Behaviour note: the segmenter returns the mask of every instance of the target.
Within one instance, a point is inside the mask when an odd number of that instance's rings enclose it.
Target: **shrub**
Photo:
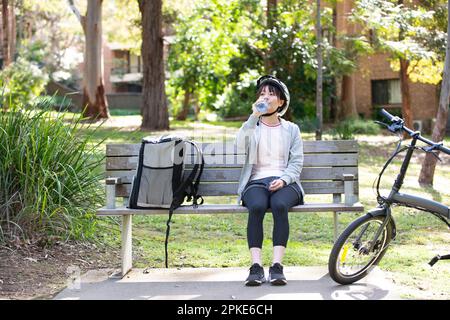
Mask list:
[[[96,224],[94,212],[103,197],[103,192],[100,182],[99,165],[102,161],[101,153],[97,152],[99,144],[90,144],[90,135],[82,136],[78,133],[81,126],[80,118],[74,116],[70,121],[64,120],[64,114],[60,113],[55,116],[44,110],[11,110],[0,112],[0,241],[19,236],[28,239],[32,238],[83,239],[93,236]]]
[[[249,79],[248,78],[236,83],[230,84],[225,88],[224,92],[217,100],[214,104],[214,108],[216,109],[219,116],[224,119],[226,118],[230,118],[246,116],[250,115],[252,112],[252,104],[257,100],[256,95],[256,85]]]
[[[1,105],[7,104],[9,106],[26,106],[42,93],[48,81],[48,75],[43,72],[35,63],[27,61],[26,59],[19,57],[17,60],[0,72],[0,78],[3,92],[1,98]]]
[[[73,102],[71,98],[62,96],[53,95],[53,96],[44,95],[42,96],[36,97],[35,102],[35,106],[41,109],[46,109],[44,108],[50,107],[55,110],[58,111],[67,111],[73,109],[74,109]]]
[[[354,134],[378,134],[380,130],[379,126],[371,120],[357,119],[348,119],[340,122],[335,128],[333,134],[335,136],[339,139],[346,140],[354,139]]]
[[[294,122],[300,127],[301,132],[314,133],[318,126],[318,123],[317,118],[311,118],[313,117],[309,118],[304,118]]]

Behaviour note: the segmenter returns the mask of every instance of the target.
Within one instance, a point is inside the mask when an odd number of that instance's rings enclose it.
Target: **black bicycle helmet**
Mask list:
[[[286,85],[280,80],[274,76],[270,75],[264,75],[257,80],[257,85],[256,83],[257,91],[264,85],[269,84],[270,84],[276,87],[280,90],[282,94],[282,98],[285,102],[284,103],[277,111],[279,116],[283,116],[286,112],[288,108],[290,100],[290,94],[288,89]]]

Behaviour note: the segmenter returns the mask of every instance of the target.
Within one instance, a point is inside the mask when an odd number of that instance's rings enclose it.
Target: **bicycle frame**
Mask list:
[[[376,123],[383,125],[393,134],[406,133],[412,138],[409,144],[402,145],[402,138],[399,142],[396,150],[386,162],[380,172],[376,181],[376,189],[378,206],[368,211],[365,216],[360,217],[352,222],[344,231],[335,243],[331,252],[328,265],[331,278],[341,284],[349,284],[361,279],[370,272],[370,268],[382,259],[390,243],[396,236],[396,227],[392,212],[392,205],[405,206],[428,212],[440,219],[450,228],[450,207],[436,201],[400,192],[412,158],[414,151],[420,149],[437,157],[436,151],[450,155],[450,148],[444,146],[442,142],[435,142],[422,137],[419,131],[414,131],[404,126],[404,120],[395,116],[382,109],[380,113],[388,120],[390,124],[378,121]],[[400,170],[387,196],[380,194],[380,183],[386,169],[398,154],[405,152],[405,156],[401,164]],[[442,256],[438,255],[429,262],[430,267],[438,261],[450,259],[450,254]],[[353,247],[350,259],[346,259],[349,247]],[[423,142],[427,146],[416,146],[418,141]]]
[[[402,205],[415,207],[419,209],[432,212],[444,217],[445,218],[450,219],[450,208],[438,202],[424,198],[413,195],[401,193],[399,191],[402,186],[408,168],[418,139],[418,135],[414,135],[409,146],[404,160],[401,167],[400,172],[398,175],[386,202],[390,204],[394,203]]]
[[[385,200],[385,202],[378,207],[368,212],[371,216],[376,216],[383,215],[387,217],[380,226],[374,236],[369,251],[373,250],[376,242],[384,228],[390,221],[393,225],[394,232],[393,239],[395,236],[395,223],[392,217],[390,205],[395,204],[417,208],[417,209],[431,212],[449,220],[450,218],[450,208],[438,202],[428,199],[412,195],[399,192],[402,186],[413,154],[416,148],[416,144],[419,137],[419,133],[414,133],[411,142],[409,145],[399,173],[393,185],[389,195]]]

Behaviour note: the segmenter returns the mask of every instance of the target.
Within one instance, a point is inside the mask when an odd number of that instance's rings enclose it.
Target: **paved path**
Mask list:
[[[326,267],[291,267],[287,266],[284,271],[289,283],[285,286],[272,286],[266,283],[259,287],[247,287],[242,283],[248,274],[248,268],[195,268],[173,269],[149,269],[146,274],[143,269],[134,269],[123,279],[111,276],[112,270],[100,270],[88,272],[72,283],[68,283],[68,287],[58,294],[54,299],[123,300],[135,299],[164,300],[179,299],[214,300],[218,299],[225,300],[267,300],[293,300],[367,300],[396,299],[400,298],[392,282],[388,280],[380,269],[376,268],[364,279],[354,284],[344,286],[336,284],[328,275]]]

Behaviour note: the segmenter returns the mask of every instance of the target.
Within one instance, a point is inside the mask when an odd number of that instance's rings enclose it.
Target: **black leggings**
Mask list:
[[[275,192],[271,192],[265,187],[261,185],[254,185],[245,189],[243,196],[243,205],[246,206],[249,212],[247,230],[247,238],[249,248],[257,247],[262,249],[263,237],[263,222],[266,210],[271,207],[274,222],[272,238],[273,240],[273,246],[287,246],[289,235],[289,227],[288,212],[290,208],[304,202],[301,195],[293,186],[286,186]]]

